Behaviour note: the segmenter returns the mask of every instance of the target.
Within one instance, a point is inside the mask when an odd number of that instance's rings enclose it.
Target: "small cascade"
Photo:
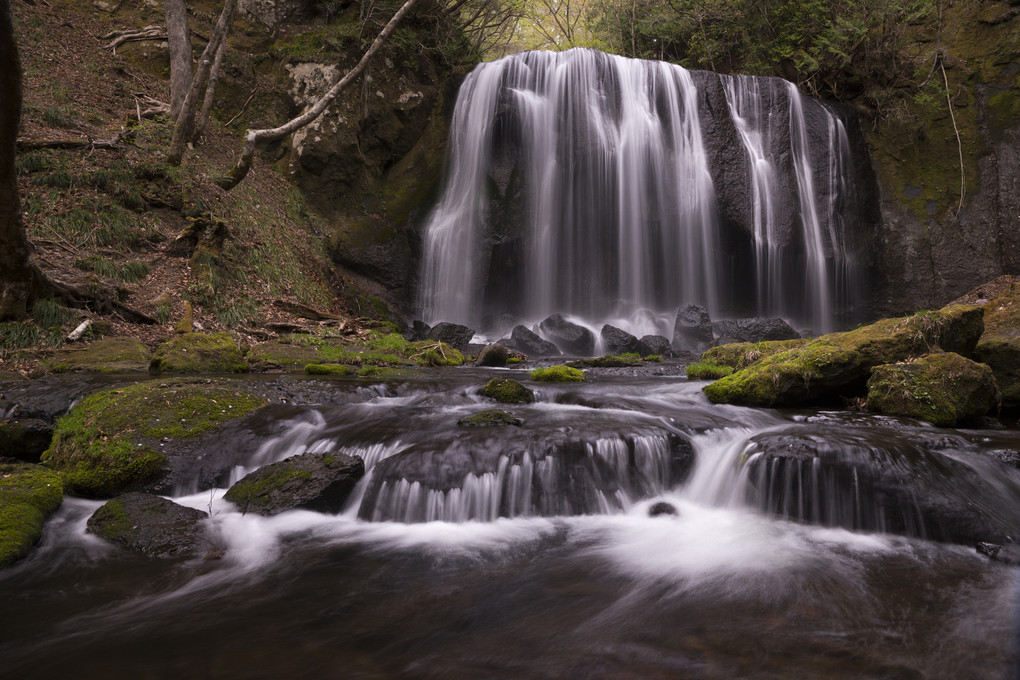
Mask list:
[[[534,449],[489,455],[484,451],[458,449],[454,444],[449,451],[397,455],[370,469],[357,515],[373,521],[434,522],[492,521],[500,517],[611,514],[628,508],[634,501],[667,491],[685,478],[691,464],[690,445],[682,437],[648,435],[622,438],[603,438],[592,441],[574,440],[545,445],[538,441]]]
[[[462,86],[453,119],[443,193],[424,230],[418,313],[430,324],[444,319],[502,333],[508,320],[537,321],[557,312],[585,319],[592,325],[631,316],[635,310],[667,315],[683,303],[705,304],[713,317],[779,315],[821,333],[849,321],[862,293],[860,256],[849,233],[862,228],[846,125],[824,105],[800,95],[794,85],[779,79],[692,72],[672,64],[623,58],[580,48],[558,53],[526,52],[477,66]]]

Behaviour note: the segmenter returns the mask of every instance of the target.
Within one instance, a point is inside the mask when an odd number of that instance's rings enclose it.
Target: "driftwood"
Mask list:
[[[110,32],[100,37],[104,40],[111,40],[108,44],[104,45],[103,49],[111,49],[115,55],[117,47],[127,42],[153,40],[167,40],[168,36],[166,28],[160,25],[150,25],[140,29],[129,29]]]
[[[273,302],[275,307],[283,311],[298,317],[318,321],[329,321],[333,320],[342,321],[340,316],[326,312],[314,309],[305,305],[297,303],[278,299]]]
[[[16,147],[18,152],[46,149],[61,149],[65,150],[86,149],[103,149],[116,150],[120,149],[120,142],[122,135],[118,134],[115,138],[104,140],[81,139],[75,140],[17,140]]]
[[[77,326],[66,338],[67,341],[74,342],[81,338],[84,333],[93,323],[91,319],[88,319]]]

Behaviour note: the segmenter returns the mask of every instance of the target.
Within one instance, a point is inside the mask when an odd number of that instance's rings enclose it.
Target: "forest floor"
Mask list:
[[[167,63],[165,41],[130,42],[116,50],[106,48],[109,32],[162,22],[162,10],[142,3],[129,8],[69,0],[14,2],[17,35],[24,77],[24,101],[17,162],[24,224],[39,264],[48,277],[100,297],[106,296],[155,320],[152,324],[131,323],[108,307],[65,309],[54,303],[39,305],[27,324],[0,324],[0,370],[31,374],[63,344],[65,336],[83,320],[105,321],[106,334],[139,338],[151,349],[174,333],[188,303],[194,308],[195,330],[231,332],[240,341],[253,345],[277,335],[275,329],[314,329],[324,322],[303,318],[302,308],[330,315],[329,323],[355,331],[362,325],[344,307],[345,282],[337,275],[319,235],[321,222],[278,167],[260,162],[236,190],[224,193],[210,179],[228,168],[240,149],[241,134],[252,117],[238,115],[236,100],[219,100],[205,135],[177,168],[164,160],[173,127],[167,116],[143,117],[148,101],[169,101],[168,81],[157,73]],[[28,145],[59,141],[87,143],[77,149],[30,149]],[[215,15],[199,11],[194,16],[198,36]],[[254,32],[238,31],[238,41]],[[196,54],[205,45],[196,37]]]

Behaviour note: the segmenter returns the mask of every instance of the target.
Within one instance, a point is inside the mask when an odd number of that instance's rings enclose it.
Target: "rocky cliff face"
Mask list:
[[[908,111],[878,122],[875,128],[867,131],[880,191],[881,225],[876,241],[878,283],[874,311],[880,316],[944,304],[970,288],[1003,273],[1020,274],[1020,1],[957,3],[946,11],[942,42],[934,46],[929,35],[927,48],[943,56],[933,64],[932,78],[948,81],[948,101],[945,87],[932,89],[933,96],[915,96]]]

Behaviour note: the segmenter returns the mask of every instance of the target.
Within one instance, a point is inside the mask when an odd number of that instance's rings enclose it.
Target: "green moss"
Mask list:
[[[531,380],[544,382],[584,382],[586,379],[584,372],[576,368],[564,365],[558,365],[545,368],[538,368],[531,372],[530,377]]]
[[[420,341],[411,344],[412,348],[410,356],[417,363],[424,366],[459,366],[465,364],[465,357],[460,351],[443,342],[431,341]]]
[[[457,424],[460,426],[471,427],[517,426],[522,425],[522,420],[503,410],[499,409],[489,409],[460,419]]]
[[[0,463],[0,568],[4,568],[27,555],[32,546],[41,538],[44,520],[62,504],[63,488],[59,475],[43,467],[25,463]]]
[[[260,507],[269,503],[270,494],[284,488],[295,481],[299,482],[311,479],[313,475],[309,472],[289,465],[284,462],[273,467],[272,474],[259,476],[255,475],[245,478],[230,488],[224,496],[225,499],[241,507],[246,511],[250,509],[257,512]]]
[[[123,500],[113,499],[97,509],[93,516],[97,520],[93,523],[96,528],[93,532],[99,537],[112,542],[124,542],[131,536],[134,525],[126,510]]]
[[[315,347],[308,345],[297,344],[284,339],[277,339],[252,348],[247,357],[252,366],[259,369],[278,368],[293,370],[304,370],[308,364],[315,364],[320,362],[321,356]]]
[[[180,337],[172,339],[162,344],[151,360],[150,371],[155,374],[166,373],[240,373],[247,372],[249,368],[242,352],[232,337],[228,333],[210,334],[188,333]]]
[[[489,398],[502,403],[520,404],[521,403],[532,403],[534,400],[534,395],[532,391],[517,381],[509,378],[493,378],[482,388],[481,392],[482,396]]]
[[[716,380],[731,374],[734,369],[730,366],[720,365],[705,361],[700,361],[688,365],[686,368],[686,374],[689,379],[700,380]]]
[[[307,374],[314,375],[353,375],[356,371],[349,366],[341,364],[308,364],[303,368]]]
[[[82,348],[68,348],[60,350],[53,359],[52,370],[57,373],[80,371],[104,373],[143,373],[148,370],[150,359],[149,352],[142,343],[133,338],[119,337],[109,337],[93,342]]]
[[[940,353],[927,356],[913,362],[881,365],[874,367],[868,382],[867,404],[869,409],[890,415],[909,416],[930,422],[938,426],[952,427],[970,419],[983,415],[997,406],[1000,397],[992,371],[987,365],[976,363],[953,353]]]
[[[763,358],[791,349],[802,346],[808,342],[806,339],[793,339],[791,340],[732,343],[711,348],[702,354],[700,361],[723,366],[729,366],[735,370],[743,368],[752,364]]]
[[[873,366],[901,361],[942,349],[970,354],[983,328],[980,306],[958,305],[935,311],[924,311],[902,318],[884,319],[856,330],[822,336],[797,347],[763,358],[705,387],[704,392],[712,402],[767,406],[794,404],[824,395],[855,396],[863,392],[864,384]]]
[[[1020,285],[1013,284],[1004,293],[987,304],[984,309],[985,330],[974,352],[975,360],[988,364],[991,368],[1001,392],[1004,404],[1010,406],[1020,405]]]
[[[150,382],[99,392],[86,397],[57,422],[52,443],[42,457],[44,464],[60,472],[68,491],[90,497],[109,497],[127,488],[152,481],[164,471],[167,458],[157,450],[159,440],[166,438],[189,438],[207,434],[228,420],[246,415],[266,403],[264,399],[233,386],[197,380],[171,382]]]
[[[606,355],[601,357],[585,359],[568,362],[567,366],[578,369],[589,368],[624,367],[637,366],[643,363],[639,355],[633,354],[625,354],[623,355]]]

